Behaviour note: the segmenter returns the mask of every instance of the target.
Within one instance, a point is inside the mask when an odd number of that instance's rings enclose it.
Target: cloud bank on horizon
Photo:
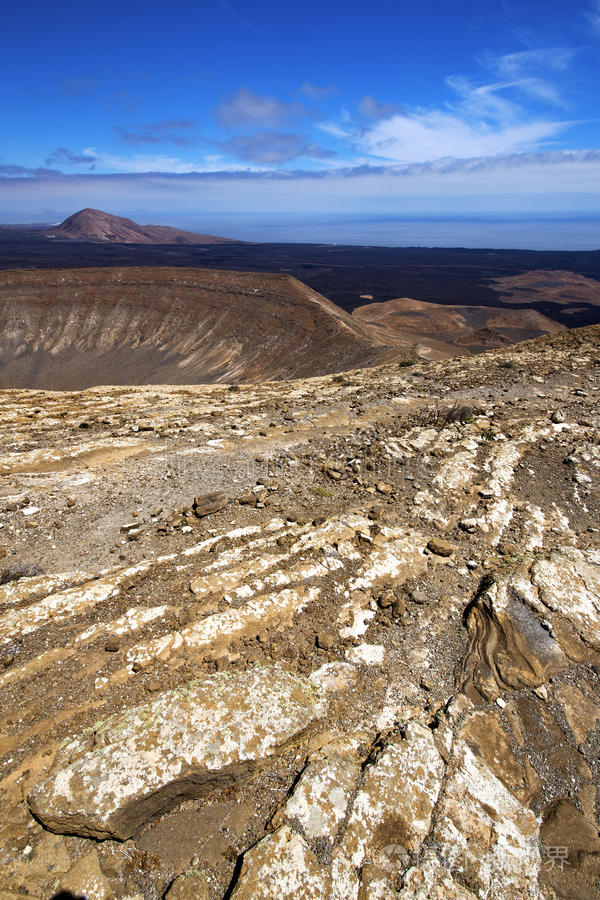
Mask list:
[[[382,0],[361,13],[336,0],[326,5],[306,0],[300,12],[266,0],[180,2],[171,14],[155,0],[131,0],[126,9],[108,0],[101,15],[73,3],[62,19],[44,4],[8,9],[3,67],[6,91],[0,150],[0,198],[3,221],[31,221],[90,205],[126,214],[142,209],[150,213],[235,212],[459,213],[464,212],[574,213],[598,211],[600,196],[600,121],[596,88],[600,73],[600,0],[583,0],[554,10],[543,0],[512,0],[433,2],[416,9]]]

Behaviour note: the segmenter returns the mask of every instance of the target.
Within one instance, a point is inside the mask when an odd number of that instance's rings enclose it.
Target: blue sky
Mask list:
[[[204,214],[334,213],[403,215],[592,213],[600,211],[600,0],[550,3],[546,0],[448,0],[407,4],[393,0],[356,4],[335,0],[286,5],[272,0],[180,0],[176,3],[105,0],[101,6],[71,2],[10,4],[3,13],[0,63],[3,85],[0,124],[0,220],[5,221],[49,220],[87,206],[176,224]]]

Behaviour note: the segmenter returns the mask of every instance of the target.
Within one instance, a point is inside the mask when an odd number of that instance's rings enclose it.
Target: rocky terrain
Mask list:
[[[0,387],[78,389],[98,384],[180,384],[284,379],[327,373],[383,361],[391,357],[410,358],[415,355],[412,342],[376,333],[375,329],[355,319],[305,285],[288,276],[193,269],[140,267],[1,272],[0,277]]]
[[[228,243],[229,239],[202,234],[198,234],[168,226],[140,225],[130,219],[113,215],[100,210],[86,208],[70,216],[60,224],[45,231],[45,238],[63,240],[105,242],[127,244],[186,244],[191,245]]]
[[[467,358],[409,365],[398,363],[296,381],[237,386],[103,387],[77,392],[3,390],[0,408],[0,787],[0,880],[3,898],[49,898],[63,890],[88,900],[176,898],[404,900],[597,898],[600,882],[598,788],[600,773],[600,326],[591,326]]]

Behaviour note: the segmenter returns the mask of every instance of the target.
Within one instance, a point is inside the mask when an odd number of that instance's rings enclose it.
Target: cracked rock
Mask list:
[[[30,808],[46,827],[56,832],[75,833],[101,839],[111,837],[126,840],[142,826],[186,797],[198,797],[217,784],[234,784],[244,781],[259,768],[260,761],[277,753],[300,736],[320,717],[325,707],[313,685],[301,677],[292,676],[281,670],[264,668],[245,673],[225,673],[190,682],[187,687],[167,692],[154,701],[108,718],[95,729],[103,735],[104,745],[90,751],[86,734],[72,740],[61,755],[70,762],[34,788],[29,798]]]

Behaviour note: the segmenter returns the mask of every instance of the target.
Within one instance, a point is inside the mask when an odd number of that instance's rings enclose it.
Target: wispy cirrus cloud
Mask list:
[[[353,115],[343,106],[336,120],[311,122],[302,104],[287,103],[277,97],[259,94],[244,87],[221,102],[217,111],[218,122],[223,129],[234,132],[220,147],[235,157],[263,165],[287,164],[296,158],[309,157],[317,160],[335,156],[338,160],[363,158],[375,164],[425,162],[442,158],[464,158],[523,152],[544,148],[573,123],[543,112],[544,106],[556,107],[565,105],[553,77],[569,68],[577,50],[567,47],[551,47],[496,55],[488,54],[480,61],[488,74],[487,80],[476,81],[461,75],[448,76],[446,83],[455,96],[439,108],[408,108],[400,102],[383,101],[368,93],[360,100]],[[312,99],[321,99],[330,89],[305,82],[300,90]],[[304,136],[283,127],[292,119],[306,116]],[[323,135],[323,141],[315,140],[315,129]]]
[[[520,105],[505,95],[503,90],[505,86],[502,82],[478,84],[474,84],[471,80],[463,76],[457,75],[446,78],[446,84],[456,93],[456,99],[446,105],[446,110],[464,121],[483,122],[490,124],[510,123],[518,121],[523,116],[523,111]]]
[[[563,71],[567,69],[578,51],[574,47],[558,47],[540,48],[514,52],[497,56],[487,55],[485,58],[489,66],[502,74],[509,76],[515,76],[526,75],[533,70]]]
[[[217,2],[227,13],[238,21],[246,28],[253,31],[257,31],[256,26],[237,12],[237,10],[223,0],[217,0]]]
[[[135,130],[128,129],[122,126],[114,126],[114,132],[124,141],[135,146],[146,144],[158,144],[168,142],[180,146],[186,146],[190,141],[190,133],[196,126],[196,122],[191,120],[181,118],[179,119],[170,119],[141,125]]]
[[[307,115],[307,111],[303,104],[295,102],[287,103],[273,96],[258,94],[243,86],[236,92],[223,99],[217,108],[216,115],[220,126],[226,129],[279,127],[292,117]]]
[[[366,126],[359,121],[336,123],[320,123],[320,128],[340,140],[352,145],[368,159],[410,164],[448,158],[465,159],[533,151],[545,148],[574,122],[545,114],[540,110],[540,101],[551,106],[563,105],[562,97],[549,76],[567,70],[576,52],[571,48],[549,48],[485,57],[484,64],[497,78],[478,83],[461,75],[449,76],[445,81],[456,97],[440,108],[404,110],[392,104],[381,104],[373,98],[363,98],[357,111],[376,120]]]
[[[552,79],[555,74],[567,70],[577,53],[577,49],[569,47],[550,47],[515,52],[498,56],[487,54],[482,61],[487,68],[503,80],[494,87],[497,91],[505,89],[515,89],[545,103],[560,106],[565,104],[559,89]]]
[[[594,27],[596,31],[600,34],[600,0],[592,0],[590,7],[587,12],[587,17]]]

